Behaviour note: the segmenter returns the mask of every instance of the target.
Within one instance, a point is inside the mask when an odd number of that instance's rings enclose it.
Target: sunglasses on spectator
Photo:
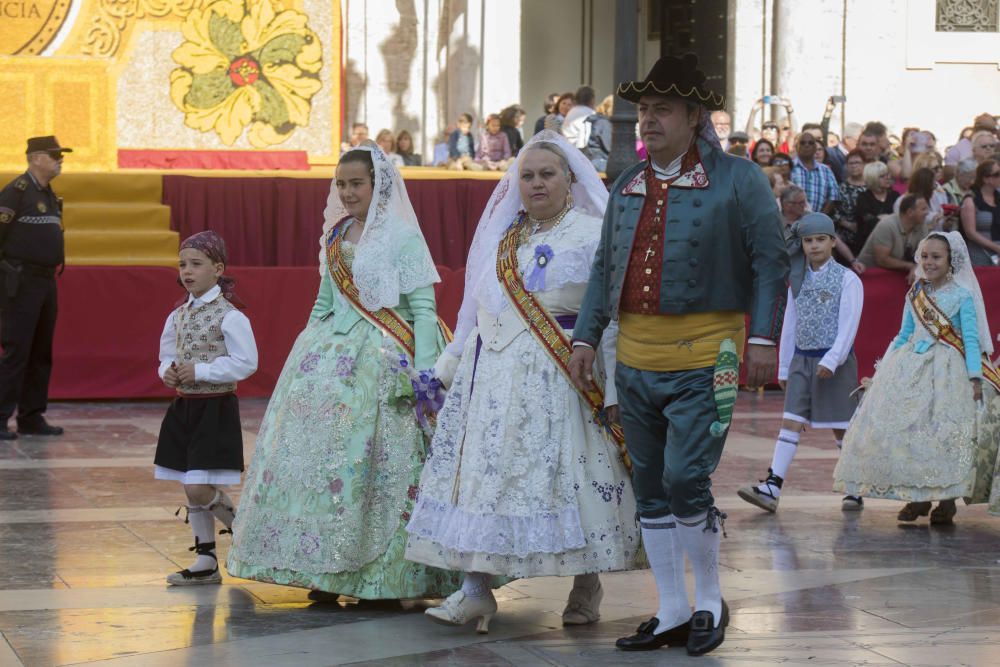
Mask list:
[[[789,160],[782,158],[778,158],[780,159],[775,159],[772,161],[772,165],[775,166],[781,166],[790,164]]]
[[[992,172],[987,175],[987,177],[992,178],[1000,177],[1000,171],[995,171],[997,172]]]
[[[730,138],[728,143],[735,144],[746,144],[747,140],[746,139],[738,138]]]
[[[37,151],[32,154],[46,154],[52,159],[57,161],[63,159],[63,153],[58,150],[47,150],[45,151]]]

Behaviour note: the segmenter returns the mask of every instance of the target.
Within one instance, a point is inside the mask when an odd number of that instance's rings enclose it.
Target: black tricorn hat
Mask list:
[[[71,148],[64,147],[60,146],[56,137],[51,134],[46,136],[34,137],[27,139],[27,145],[26,154],[41,152],[47,152],[58,151],[62,153],[72,152]]]
[[[654,65],[643,81],[626,81],[619,84],[617,92],[618,96],[636,104],[642,95],[660,95],[681,98],[699,103],[711,111],[724,109],[724,97],[705,88],[706,75],[698,68],[698,60],[696,54],[688,53],[681,57],[671,56],[661,57]]]

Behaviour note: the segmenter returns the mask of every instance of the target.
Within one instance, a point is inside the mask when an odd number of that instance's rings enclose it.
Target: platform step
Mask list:
[[[162,203],[162,175],[156,173],[132,172],[126,171],[75,173],[70,169],[52,181],[52,186],[56,193],[66,202],[107,202],[118,203],[135,202]],[[17,177],[20,173],[12,172],[0,173],[0,187]]]
[[[67,265],[72,266],[153,266],[177,268],[178,260],[176,255],[151,256],[147,257],[138,256],[134,257],[121,255],[95,257],[75,256],[67,258]]]
[[[64,207],[63,215],[64,225],[67,230],[82,231],[125,231],[136,230],[161,231],[170,229],[170,207],[162,204],[150,203],[97,203],[67,202]]]
[[[79,231],[67,229],[65,235],[67,264],[74,265],[149,265],[146,261],[156,258],[155,265],[176,265],[179,242],[178,233],[169,230],[147,231]]]

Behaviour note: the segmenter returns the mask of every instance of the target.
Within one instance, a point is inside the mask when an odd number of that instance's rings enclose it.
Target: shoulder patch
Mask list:
[[[28,180],[24,178],[17,178],[14,183],[14,188],[21,191],[25,191],[28,186]]]

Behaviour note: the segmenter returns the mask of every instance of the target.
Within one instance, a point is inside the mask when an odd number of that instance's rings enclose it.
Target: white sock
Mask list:
[[[695,580],[695,611],[711,611],[717,628],[721,621],[721,605],[722,599],[719,580],[719,568],[718,561],[721,536],[719,518],[714,514],[718,511],[713,507],[709,512],[714,513],[710,519],[707,512],[683,519],[678,518],[676,531],[678,539],[691,564]]]
[[[659,608],[655,617],[660,621],[654,634],[668,630],[688,621],[691,615],[691,610],[687,594],[684,572],[684,555],[677,540],[677,532],[675,518],[671,515],[651,519],[641,518],[640,523],[643,543],[654,576],[659,598]]]
[[[490,593],[490,585],[491,575],[483,573],[477,573],[471,572],[465,574],[461,590],[467,597],[478,598],[487,597]]]
[[[773,474],[783,479],[786,477],[788,469],[796,453],[798,444],[800,439],[800,433],[786,429],[781,429],[776,442],[771,466],[771,470]]]
[[[190,523],[196,544],[215,543],[215,516],[204,506],[188,506],[188,519]],[[193,572],[216,569],[217,565],[216,559],[208,555],[198,555],[194,563],[188,569]],[[213,548],[212,553],[216,553]]]
[[[207,506],[215,517],[224,525],[227,531],[232,532],[232,526],[235,514],[235,505],[225,491],[220,488],[216,488],[216,493],[212,501]]]

